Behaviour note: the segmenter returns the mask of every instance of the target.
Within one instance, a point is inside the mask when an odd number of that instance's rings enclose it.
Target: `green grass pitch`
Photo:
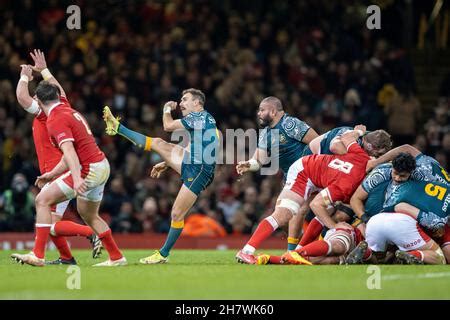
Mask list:
[[[138,265],[139,258],[149,255],[152,251],[132,250],[124,250],[129,263],[127,267],[107,268],[95,268],[90,265],[103,260],[92,260],[88,250],[74,250],[80,269],[81,289],[67,289],[67,266],[48,266],[41,268],[15,264],[10,259],[11,251],[0,251],[0,299],[193,299],[197,300],[206,299],[222,300],[227,299],[420,299],[450,299],[450,266],[380,266],[381,289],[368,289],[367,285],[369,274],[366,266],[254,266],[237,264],[234,259],[235,250],[220,251],[210,250],[173,250],[169,263],[161,265]],[[48,252],[47,259],[56,258],[56,252]]]

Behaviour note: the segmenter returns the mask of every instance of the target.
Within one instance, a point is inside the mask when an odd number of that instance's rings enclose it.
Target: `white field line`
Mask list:
[[[415,274],[397,274],[382,276],[382,280],[387,281],[403,280],[408,279],[422,279],[439,278],[450,277],[450,272],[441,272],[437,273],[428,273],[413,275]]]

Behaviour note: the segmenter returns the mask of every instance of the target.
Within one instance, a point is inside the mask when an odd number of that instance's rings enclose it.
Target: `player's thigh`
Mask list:
[[[368,246],[372,251],[381,252],[386,252],[388,244],[388,239],[386,236],[386,227],[390,227],[385,221],[383,214],[378,214],[370,219],[366,226],[366,239]]]
[[[167,142],[160,138],[153,138],[153,144],[152,149],[160,155],[166,163],[169,166],[179,174],[181,175],[182,166],[185,150],[181,146]]]
[[[198,197],[198,195],[189,189],[183,184],[181,187],[179,192],[176,198],[172,208],[172,219],[177,220],[182,220],[187,213],[191,209]]]
[[[42,189],[36,197],[35,201],[37,207],[42,206],[50,206],[70,199],[61,187],[57,179]]]

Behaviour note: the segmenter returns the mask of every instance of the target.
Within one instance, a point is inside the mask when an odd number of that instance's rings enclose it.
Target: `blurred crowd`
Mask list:
[[[38,172],[31,132],[31,117],[20,108],[15,97],[15,87],[19,78],[19,64],[32,62],[28,55],[30,49],[39,48],[45,52],[49,68],[65,89],[73,107],[85,115],[99,144],[111,163],[112,174],[106,189],[101,211],[115,232],[167,232],[170,226],[170,209],[181,183],[177,174],[171,171],[158,180],[148,177],[151,166],[161,160],[156,154],[141,152],[125,139],[105,136],[101,113],[103,105],[109,105],[130,128],[150,136],[170,137],[162,130],[162,105],[169,100],[179,100],[182,89],[193,87],[203,90],[207,96],[206,109],[215,117],[222,132],[227,128],[257,128],[256,109],[264,96],[273,95],[281,99],[287,112],[305,121],[318,132],[322,133],[336,126],[365,124],[369,130],[384,128],[392,134],[396,145],[410,142],[448,167],[450,156],[449,93],[444,88],[432,119],[422,119],[423,109],[415,95],[416,89],[413,69],[396,31],[375,31],[365,28],[366,8],[365,2],[316,0],[302,1],[135,1],[79,1],[82,19],[82,30],[67,30],[65,1],[48,1],[44,3],[28,0],[1,3],[2,14],[0,42],[0,188],[0,231],[30,231],[33,227],[33,197],[39,191],[32,186]],[[202,194],[186,222],[185,235],[221,235],[249,233],[260,219],[270,213],[282,185],[282,176],[271,177],[254,174],[238,177],[233,165],[219,165],[213,184]],[[395,25],[399,16],[387,15],[385,23]],[[70,218],[77,219],[72,204]],[[39,79],[38,75],[30,87],[32,91]],[[386,10],[397,10],[393,2]]]

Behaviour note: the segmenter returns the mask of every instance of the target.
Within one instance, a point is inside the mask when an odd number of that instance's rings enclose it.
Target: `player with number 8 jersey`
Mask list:
[[[310,207],[321,223],[330,229],[338,228],[353,230],[351,226],[345,223],[336,224],[327,211],[328,207],[335,202],[340,201],[348,203],[351,196],[364,178],[366,166],[370,158],[366,152],[357,144],[356,140],[359,136],[358,132],[350,131],[342,135],[342,142],[347,149],[347,153],[343,155],[312,155],[301,158],[292,164],[288,171],[286,184],[276,203],[275,211],[261,222],[243,249],[237,253],[236,258],[239,263],[256,264],[254,253],[261,243],[266,239],[279,227],[287,224],[294,215],[298,214],[301,207],[314,191],[320,191],[311,202]],[[299,255],[299,264],[312,264]]]

